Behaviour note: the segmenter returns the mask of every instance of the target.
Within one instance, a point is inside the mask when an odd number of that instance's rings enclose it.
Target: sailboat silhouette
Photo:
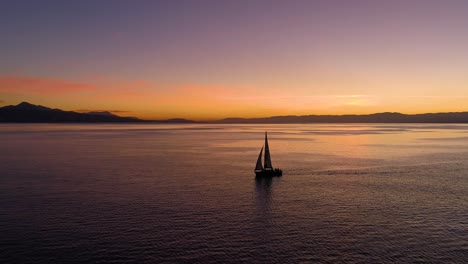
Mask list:
[[[282,170],[281,170],[277,168],[274,169],[272,165],[269,148],[268,141],[267,132],[265,132],[265,143],[260,152],[257,161],[256,166],[254,171],[256,175],[256,177],[265,177],[282,176]],[[264,162],[264,167],[262,164],[262,159],[263,149],[265,149]]]

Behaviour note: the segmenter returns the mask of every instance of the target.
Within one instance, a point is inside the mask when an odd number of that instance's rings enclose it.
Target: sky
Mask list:
[[[110,111],[123,116],[132,116],[148,119],[183,118],[198,120],[210,120],[228,117],[262,117],[282,115],[332,114],[364,114],[380,112],[414,113],[468,111],[468,1],[458,0],[435,1],[431,0],[322,0],[259,1],[251,0],[171,0],[163,1],[79,0],[40,1],[2,0],[0,6],[0,106],[15,104],[23,101],[71,111]]]

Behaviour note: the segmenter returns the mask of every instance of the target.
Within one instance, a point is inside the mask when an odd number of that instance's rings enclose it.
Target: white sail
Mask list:
[[[262,171],[263,169],[262,161],[261,161],[263,149],[263,146],[258,157],[255,169],[255,171]]]
[[[267,132],[265,132],[265,150],[264,165],[265,169],[272,169],[273,167],[271,161],[269,149],[268,143]]]

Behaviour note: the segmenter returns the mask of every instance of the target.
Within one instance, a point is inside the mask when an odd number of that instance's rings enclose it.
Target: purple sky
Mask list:
[[[245,1],[32,1],[2,1],[0,11],[0,97],[1,105],[14,104],[24,100],[67,109],[121,109],[142,117],[186,117],[204,119],[231,116],[262,116],[286,114],[342,113],[365,113],[383,111],[418,112],[467,110],[465,102],[468,86],[468,1]]]

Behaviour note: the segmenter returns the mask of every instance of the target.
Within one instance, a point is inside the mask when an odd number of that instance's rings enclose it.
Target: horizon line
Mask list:
[[[329,117],[357,116],[367,116],[381,114],[396,114],[408,116],[420,115],[439,114],[468,113],[468,109],[464,111],[454,111],[432,112],[411,113],[406,113],[395,111],[372,112],[359,114],[353,113],[322,114],[311,114],[289,115],[275,115],[267,116],[251,117],[247,117],[231,116],[218,118],[198,119],[191,119],[183,117],[169,117],[161,119],[136,118],[142,121],[154,122],[163,121],[177,120],[177,119],[196,122],[211,122],[222,121],[232,119],[241,119],[246,120],[265,119],[285,117],[306,117],[310,116]],[[22,101],[15,105],[12,104],[0,106],[0,108],[10,106],[17,106],[24,103],[36,106],[47,107],[45,108],[55,109],[72,112],[81,113],[100,112],[120,113],[127,112],[134,112],[130,110],[98,110],[86,109],[86,112],[83,111],[83,109],[75,110],[66,110],[30,103],[26,101]],[[6,103],[1,101],[0,101],[0,104]],[[128,117],[124,116],[116,115],[122,117]]]

